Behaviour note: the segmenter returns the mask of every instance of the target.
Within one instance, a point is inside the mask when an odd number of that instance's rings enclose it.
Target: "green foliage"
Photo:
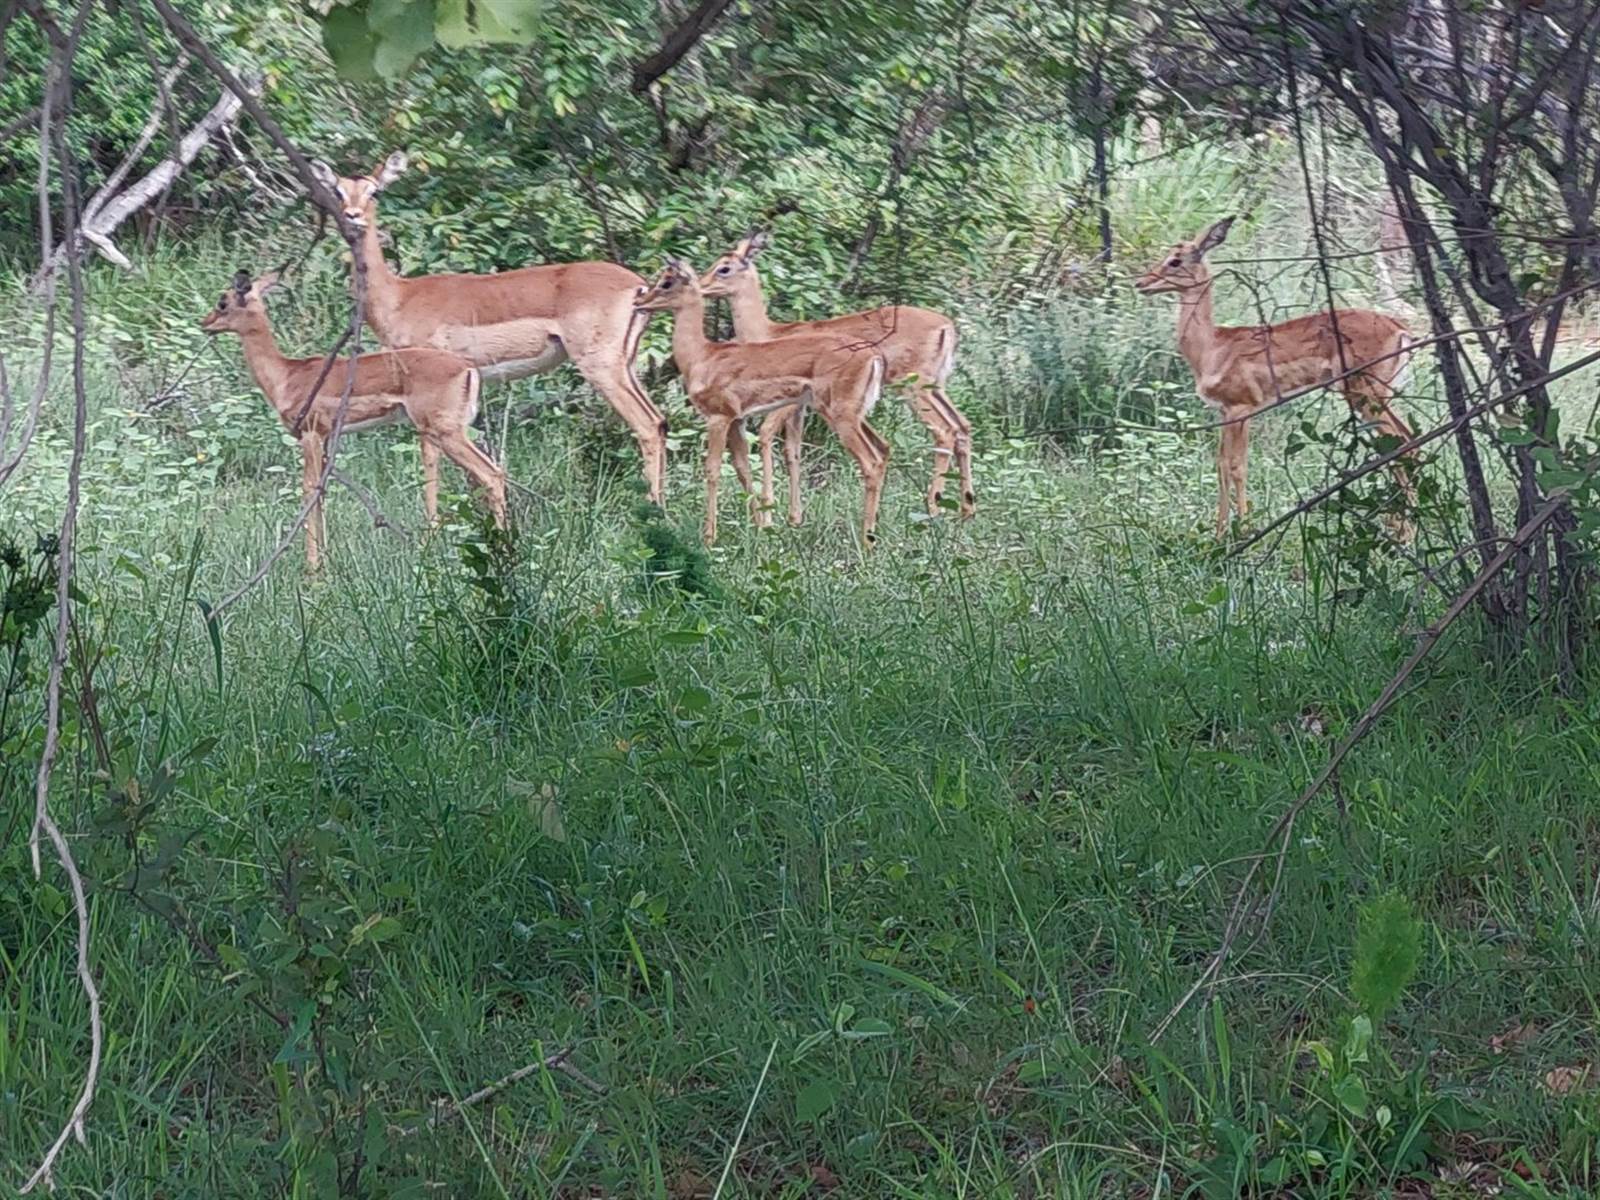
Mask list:
[[[59,548],[55,535],[37,536],[32,553],[25,552],[7,532],[0,528],[0,801],[6,797],[15,770],[26,761],[28,752],[37,748],[38,714],[28,710],[27,698],[37,695],[49,654],[37,654],[40,642],[48,646],[46,619],[54,607],[58,582],[57,559]]]
[[[1380,1019],[1398,1000],[1415,975],[1420,964],[1423,932],[1421,923],[1408,900],[1397,892],[1390,892],[1371,900],[1361,908],[1358,918],[1358,931],[1351,971],[1351,991],[1361,1009],[1373,1020]]]
[[[691,597],[714,599],[721,595],[721,589],[715,577],[705,547],[681,532],[658,506],[647,501],[640,501],[634,505],[634,525],[643,548],[639,561],[640,581],[648,592],[670,591]]]
[[[536,0],[340,0],[322,15],[322,42],[340,75],[351,80],[395,79],[405,74],[417,59],[436,44],[450,49],[499,44],[525,45],[534,39],[539,27],[540,7]]]

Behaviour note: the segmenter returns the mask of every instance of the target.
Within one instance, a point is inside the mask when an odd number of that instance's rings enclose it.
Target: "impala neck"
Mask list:
[[[1212,299],[1212,280],[1207,274],[1194,286],[1179,293],[1177,332],[1179,349],[1193,370],[1199,375],[1202,357],[1215,340],[1217,329],[1214,319]]]
[[[238,332],[247,366],[271,405],[281,416],[285,416],[288,408],[298,403],[299,398],[289,396],[290,361],[279,349],[270,325],[263,321],[260,325]]]
[[[384,336],[387,319],[397,304],[399,278],[389,267],[384,257],[376,224],[369,222],[363,229],[358,251],[365,266],[367,279],[367,319],[380,336]]]
[[[753,267],[748,270],[748,282],[729,297],[736,340],[769,340],[773,335],[773,327],[767,312],[759,276]]]
[[[697,365],[705,358],[710,344],[704,332],[705,312],[705,302],[702,293],[695,291],[674,313],[673,347],[674,359],[687,385],[694,373]]]

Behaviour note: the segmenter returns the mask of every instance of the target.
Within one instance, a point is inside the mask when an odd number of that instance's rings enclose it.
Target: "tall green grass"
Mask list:
[[[294,553],[211,634],[199,607],[239,584],[294,512],[295,459],[226,343],[199,351],[178,400],[143,414],[233,263],[214,253],[125,278],[95,275],[94,420],[72,679],[92,662],[93,706],[74,685],[53,802],[93,883],[94,967],[106,1001],[108,1053],[85,1147],[71,1147],[57,1172],[64,1190],[146,1196],[708,1196],[865,1196],[1307,1196],[1446,1195],[1470,1167],[1524,1197],[1592,1195],[1600,1111],[1592,1089],[1552,1096],[1547,1077],[1594,1060],[1599,742],[1593,696],[1557,696],[1536,663],[1487,674],[1469,621],[1292,831],[1272,917],[1158,1045],[1148,1035],[1208,960],[1236,884],[1273,821],[1364,709],[1427,613],[1409,565],[1378,548],[1357,564],[1294,538],[1257,560],[1226,561],[1211,543],[1212,455],[1158,305],[1069,295],[1003,313],[978,294],[966,308],[955,401],[976,419],[977,520],[923,519],[928,450],[920,425],[885,401],[892,470],[876,552],[854,542],[860,488],[848,460],[820,442],[807,453],[807,525],[756,532],[728,481],[724,543],[704,559],[690,550],[701,507],[697,422],[671,399],[675,444],[666,518],[640,515],[626,440],[596,450],[585,418],[548,411],[512,424],[506,463],[525,485],[512,544],[495,543],[449,473],[444,527],[425,541],[373,530],[361,506],[334,490],[328,575],[306,580]],[[23,840],[32,798],[26,770],[6,776],[0,856],[0,1126],[8,1186],[55,1133],[75,1094],[87,1045],[62,880],[32,881]],[[1251,491],[1271,511],[1319,481],[1343,442],[1288,454],[1300,413],[1257,429]],[[351,438],[341,460],[406,525],[420,525],[416,448],[394,431]],[[57,512],[64,448],[59,400],[29,470],[7,494],[0,531],[24,539]],[[280,313],[284,342],[309,350],[340,318],[332,261]],[[7,761],[31,765],[41,736],[36,682],[0,739]],[[571,1057],[454,1116],[437,1108],[559,1050]],[[1313,432],[1338,433],[1341,413],[1306,409]],[[1415,931],[1415,972],[1384,967]]]

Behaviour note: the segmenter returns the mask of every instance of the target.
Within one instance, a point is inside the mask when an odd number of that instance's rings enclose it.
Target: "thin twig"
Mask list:
[[[751,1097],[737,1134],[730,1148],[724,1167],[712,1200],[718,1200],[726,1183],[746,1131],[756,1103],[763,1088],[778,1043],[776,1037],[770,1046],[769,1052]]]
[[[1236,557],[1296,517],[1310,511],[1326,499],[1347,488],[1357,480],[1386,466],[1396,459],[1422,446],[1456,431],[1475,418],[1532,390],[1600,361],[1600,351],[1595,351],[1560,368],[1548,372],[1508,392],[1497,395],[1465,410],[1459,416],[1423,434],[1415,436],[1346,473],[1285,512],[1232,549],[1229,556]]]
[[[78,220],[75,164],[71,160],[65,129],[71,108],[71,68],[92,0],[82,0],[65,47],[53,56],[59,67],[46,87],[59,86],[61,93],[60,115],[52,130],[41,128],[41,138],[51,132],[62,180],[63,229],[70,249],[67,255],[74,341],[73,356],[74,413],[72,454],[69,466],[66,506],[60,529],[57,557],[56,630],[46,689],[46,733],[36,776],[35,817],[28,844],[35,879],[42,877],[41,837],[48,839],[69,882],[77,925],[76,972],[89,1009],[90,1051],[81,1091],[60,1133],[19,1191],[26,1194],[42,1182],[54,1191],[53,1169],[70,1136],[85,1145],[84,1118],[92,1102],[98,1081],[103,1045],[103,1033],[99,994],[89,963],[91,928],[84,885],[69,844],[49,810],[49,791],[61,733],[61,693],[69,646],[77,522],[81,496],[81,477],[87,437],[87,408],[85,374],[86,322],[80,252],[74,242]]]
[[[1277,879],[1262,911],[1262,925],[1271,917],[1294,822],[1309,804],[1336,775],[1343,760],[1391,706],[1408,679],[1439,642],[1443,634],[1524,546],[1569,502],[1565,489],[1556,493],[1525,523],[1455,599],[1438,619],[1420,634],[1418,644],[1329,758],[1325,766],[1276,821],[1264,841],[1269,847],[1276,842]],[[1237,889],[1219,945],[1196,980],[1152,1032],[1151,1041],[1158,1042],[1182,1012],[1214,978],[1227,959],[1253,907],[1248,893],[1266,857],[1254,858]]]
[[[372,493],[360,483],[336,467],[331,472],[332,480],[339,483],[352,493],[364,507],[373,521],[375,528],[386,529],[404,537],[410,536],[410,532],[404,525],[388,515],[381,507]]]
[[[49,186],[51,130],[56,118],[53,107],[57,90],[70,90],[70,78],[64,81],[57,59],[53,55],[47,68],[39,119],[39,167],[37,177],[38,214],[41,254],[48,254],[54,244],[50,190]],[[49,285],[46,289],[44,324],[38,375],[16,447],[10,458],[0,458],[0,488],[4,485],[20,466],[33,440],[44,398],[48,390],[52,369],[57,300],[55,288]],[[8,402],[0,428],[0,455],[4,455],[10,433],[12,413]]]

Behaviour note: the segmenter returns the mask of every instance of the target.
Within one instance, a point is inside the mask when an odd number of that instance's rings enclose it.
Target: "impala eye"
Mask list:
[[[718,266],[715,273],[719,276],[725,276],[731,273],[731,267],[725,264],[724,265]]]
[[[1175,268],[1181,265],[1181,258],[1175,256],[1169,260],[1166,266]]]
[[[219,300],[217,306],[218,311],[224,311],[227,307],[227,299],[226,292],[219,297]]]

